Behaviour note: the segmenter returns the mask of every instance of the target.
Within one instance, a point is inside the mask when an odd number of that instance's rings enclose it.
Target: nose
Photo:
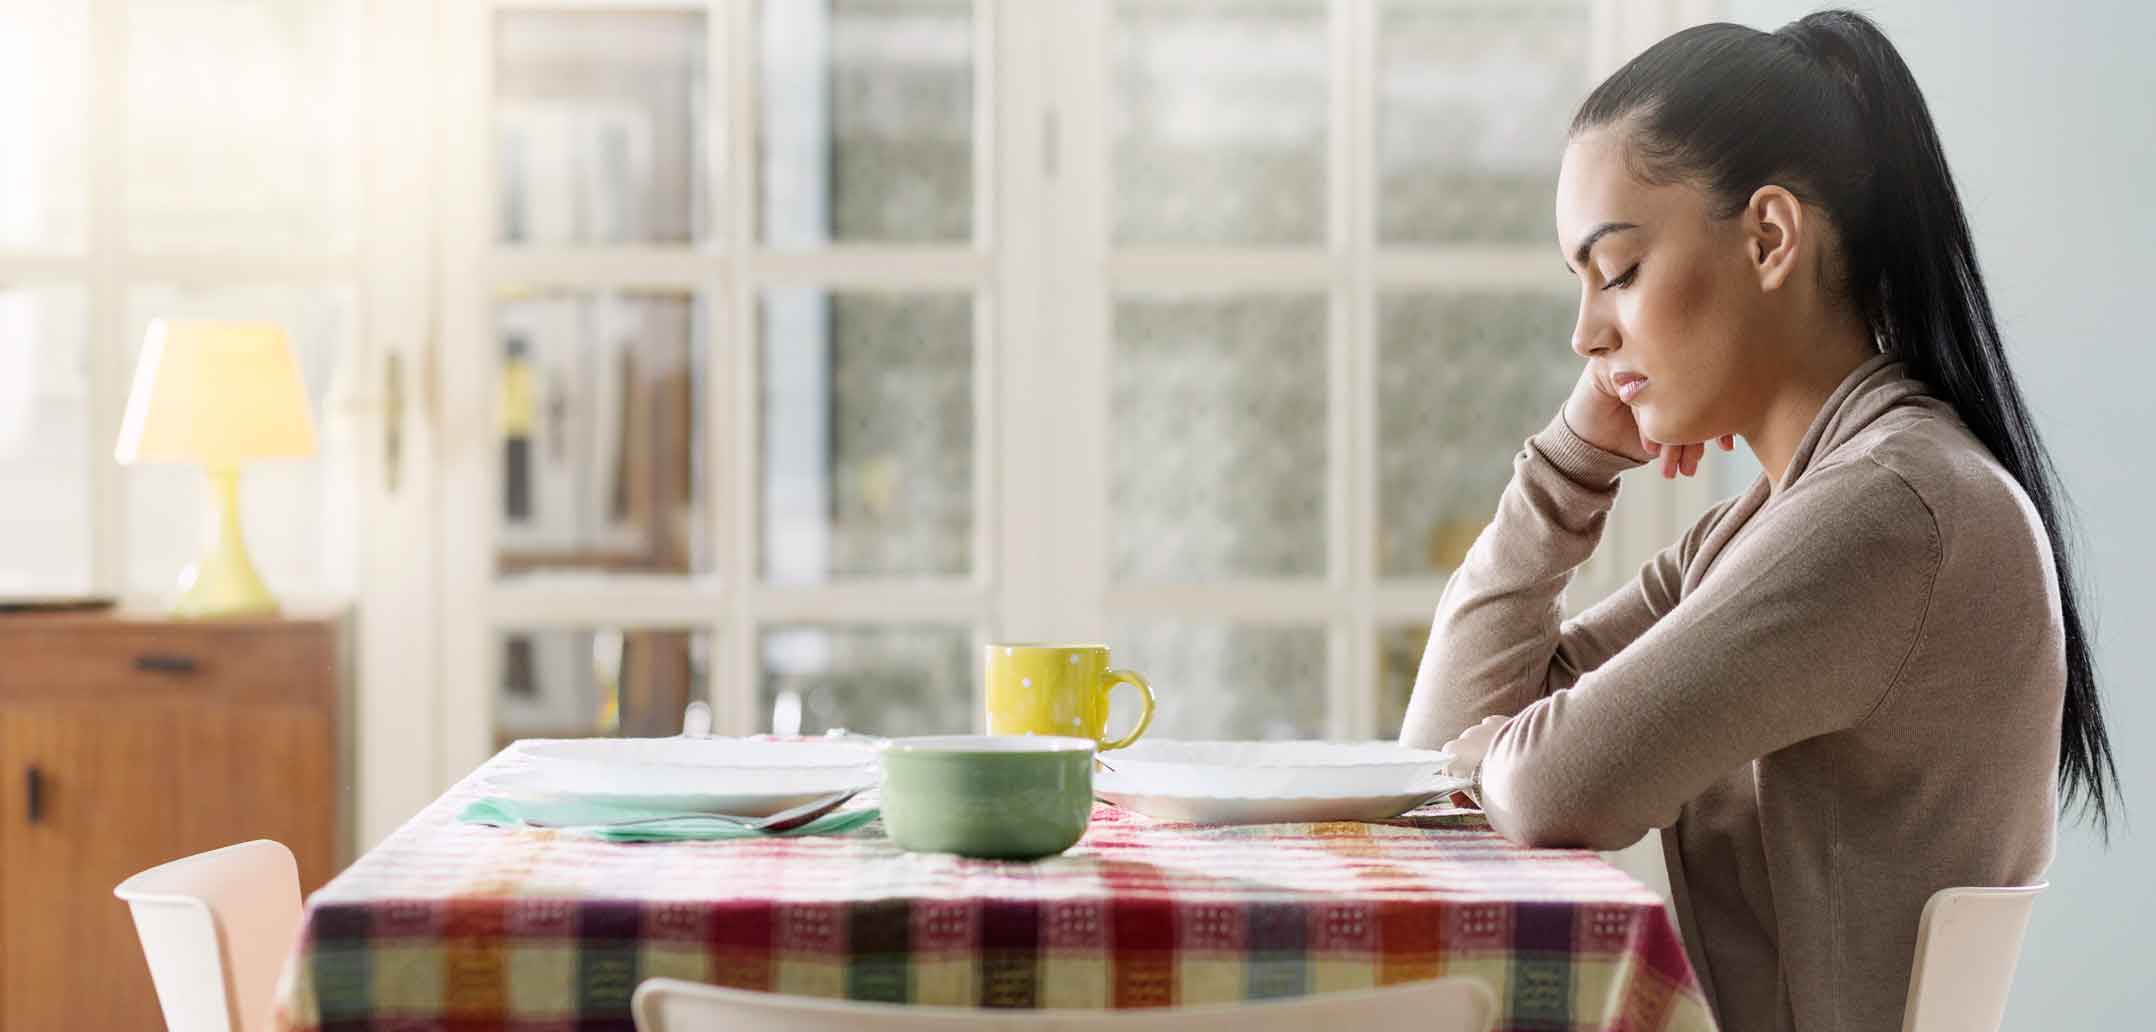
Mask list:
[[[1614,327],[1596,311],[1593,302],[1595,293],[1583,291],[1571,342],[1573,350],[1583,358],[1590,359],[1616,349],[1617,339]]]

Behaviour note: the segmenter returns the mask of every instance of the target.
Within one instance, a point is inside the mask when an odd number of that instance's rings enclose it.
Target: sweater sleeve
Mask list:
[[[1895,687],[1920,638],[1942,559],[1939,529],[1930,509],[1903,478],[1870,458],[1812,471],[1784,497],[1762,510],[1689,595],[1631,644],[1572,684],[1528,705],[1502,727],[1482,764],[1483,801],[1493,827],[1514,840],[1534,845],[1619,849],[1652,828],[1673,824],[1682,806],[1727,773],[1760,756],[1864,721]]]
[[[1576,568],[1594,553],[1617,494],[1619,473],[1643,463],[1585,442],[1559,415],[1527,441],[1513,460],[1514,476],[1500,498],[1495,517],[1475,542],[1441,593],[1402,729],[1401,743],[1434,749],[1489,715],[1513,715],[1552,690],[1565,687],[1622,649],[1676,603],[1684,564],[1696,543],[1694,534],[1671,546],[1646,564],[1633,582],[1569,622],[1560,622],[1561,597]]]

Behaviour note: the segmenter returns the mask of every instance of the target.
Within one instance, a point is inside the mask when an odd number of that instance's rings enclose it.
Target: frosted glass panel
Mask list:
[[[768,627],[761,636],[760,726],[777,734],[818,734],[835,728],[886,736],[975,732],[981,725],[975,702],[980,662],[972,631],[963,626],[836,626],[792,625]]]
[[[1117,6],[1110,30],[1111,74],[1105,127],[1113,154],[1114,240],[1124,243],[1316,244],[1324,238],[1327,146],[1327,19],[1322,5],[1267,0],[1255,3],[1128,3]]]
[[[126,100],[127,238],[136,249],[202,252],[238,251],[343,252],[353,248],[359,162],[355,144],[361,20],[357,0],[138,0],[127,5]]]
[[[699,486],[706,463],[704,442],[705,320],[700,300],[684,293],[562,292],[505,297],[495,312],[500,375],[497,382],[501,467],[497,570],[506,575],[542,570],[580,570],[656,574],[700,573],[711,569],[713,548]]]
[[[973,568],[974,488],[973,308],[970,295],[834,292],[803,288],[766,291],[761,308],[762,569],[767,579],[788,584],[865,577],[963,576]]]
[[[1135,670],[1147,678],[1157,697],[1156,717],[1146,737],[1185,739],[1278,739],[1322,737],[1326,725],[1327,634],[1322,626],[1147,621],[1120,621],[1110,641],[1114,666]],[[1132,726],[1137,712],[1134,693],[1119,688],[1111,697],[1110,732],[1120,733]]]
[[[835,242],[962,242],[972,235],[974,111],[974,22],[972,4],[959,0],[833,0],[825,4],[780,0],[763,4],[760,14],[759,172],[762,236],[775,249],[803,249]]]
[[[1550,239],[1555,180],[1572,111],[1592,84],[1586,78],[1590,23],[1587,3],[1546,1],[1529,3],[1386,4],[1381,10],[1377,106],[1378,232],[1385,243],[1492,242],[1544,244]]]
[[[655,737],[679,734],[686,704],[707,698],[710,651],[707,635],[688,630],[596,629],[516,629],[498,635],[500,681],[494,697],[494,741],[499,749],[520,738]]]
[[[1378,309],[1378,570],[1384,576],[1441,575],[1455,567],[1494,512],[1522,442],[1558,412],[1582,370],[1581,359],[1569,347],[1574,310],[1568,297],[1529,291],[1397,292],[1380,294]]]
[[[0,287],[0,596],[83,593],[92,589],[92,517],[90,487],[93,461],[109,461],[111,442],[92,442],[85,291],[78,287]]]
[[[0,249],[81,251],[86,237],[85,152],[90,115],[87,104],[88,13],[86,0],[9,0],[0,6],[0,126],[7,127],[0,148]]]
[[[499,240],[515,244],[578,244],[679,243],[702,237],[707,232],[706,135],[711,119],[706,96],[706,15],[693,12],[586,12],[514,11],[496,15],[495,133]]]
[[[1377,634],[1378,716],[1378,738],[1397,740],[1429,635],[1429,622],[1412,624],[1402,624],[1380,629]]]
[[[345,591],[355,586],[359,512],[357,470],[325,468],[326,463],[347,460],[351,450],[338,448],[333,436],[337,427],[324,402],[335,393],[332,380],[357,344],[356,291],[344,286],[243,285],[200,288],[147,283],[128,292],[126,334],[121,343],[130,379],[148,323],[154,318],[262,319],[282,325],[290,338],[314,415],[320,452],[313,458],[260,461],[247,465],[241,476],[242,517],[249,553],[273,594]],[[125,468],[121,476],[121,500],[126,542],[125,590],[152,595],[170,593],[181,568],[200,554],[206,516],[202,472],[189,465],[144,464]],[[101,441],[97,456],[109,459],[111,444]]]
[[[1111,559],[1116,577],[1163,580],[1317,576],[1325,571],[1327,448],[1326,302],[1322,296],[1238,296],[1120,300],[1115,307],[1110,454]]]

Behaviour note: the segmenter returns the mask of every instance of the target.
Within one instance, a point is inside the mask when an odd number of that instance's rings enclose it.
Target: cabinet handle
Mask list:
[[[37,766],[31,765],[26,770],[26,799],[27,821],[31,824],[38,824],[42,818],[43,804],[43,786],[41,772]]]
[[[159,653],[145,653],[134,658],[133,665],[135,669],[142,672],[175,675],[188,675],[196,672],[198,665],[193,657],[179,654]]]

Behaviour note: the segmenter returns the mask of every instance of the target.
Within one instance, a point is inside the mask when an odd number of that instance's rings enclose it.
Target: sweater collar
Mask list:
[[[1925,383],[1908,375],[1906,361],[1884,352],[1872,356],[1848,373],[1822,405],[1798,445],[1778,486],[1771,493],[1767,476],[1763,471],[1706,537],[1695,560],[1685,573],[1684,592],[1695,588],[1720,555],[1754,516],[1809,471],[1887,412],[1913,396],[1929,396]]]
[[[1910,397],[1927,393],[1922,382],[1909,375],[1906,361],[1891,353],[1883,352],[1873,355],[1848,373],[1824,402],[1800,441],[1774,492],[1784,493],[1811,467],[1866,428],[1881,415]]]

